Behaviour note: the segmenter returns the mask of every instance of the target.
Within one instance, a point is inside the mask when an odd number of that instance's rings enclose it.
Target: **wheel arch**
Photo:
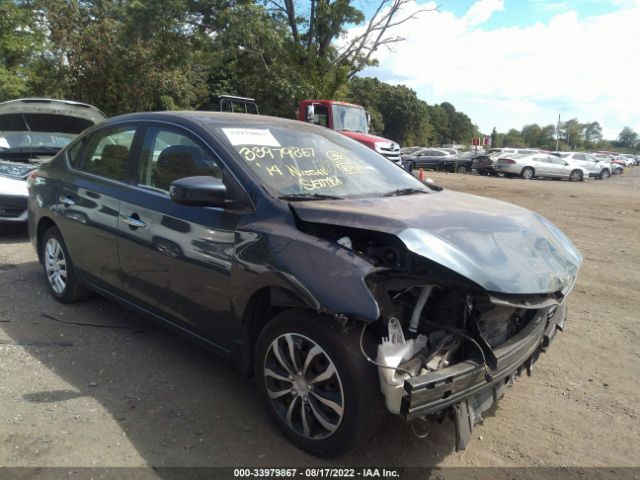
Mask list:
[[[287,309],[298,309],[309,310],[317,312],[319,310],[292,290],[279,286],[274,285],[263,287],[254,292],[248,300],[241,317],[242,326],[241,333],[241,368],[244,375],[249,377],[253,376],[254,370],[253,359],[257,340],[262,330],[277,313]]]
[[[57,226],[55,222],[49,217],[40,218],[36,227],[36,249],[38,257],[39,262],[41,263],[43,262],[42,255],[42,240],[46,231],[53,226]]]

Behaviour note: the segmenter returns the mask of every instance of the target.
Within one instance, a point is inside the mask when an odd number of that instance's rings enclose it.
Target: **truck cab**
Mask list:
[[[400,146],[391,140],[368,133],[368,115],[364,108],[358,105],[330,100],[305,100],[300,103],[298,118],[299,120],[323,126],[337,131],[361,143],[382,155],[396,164],[401,165]]]

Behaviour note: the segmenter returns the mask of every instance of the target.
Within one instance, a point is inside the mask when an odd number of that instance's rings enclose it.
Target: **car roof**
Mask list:
[[[313,125],[301,121],[270,116],[240,113],[205,111],[162,111],[160,112],[145,112],[125,114],[110,118],[103,124],[119,123],[127,121],[161,121],[170,122],[174,121],[181,122],[193,123],[211,127],[224,126],[231,124],[239,124],[249,126],[263,126],[267,124],[275,126],[292,127],[297,127],[302,128],[306,125]]]

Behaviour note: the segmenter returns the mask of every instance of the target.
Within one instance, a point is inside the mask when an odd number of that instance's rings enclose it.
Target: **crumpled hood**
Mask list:
[[[474,282],[490,292],[518,294],[537,294],[554,292],[565,289],[572,283],[582,262],[582,257],[570,240],[553,224],[538,214],[512,204],[491,199],[450,191],[437,192],[396,197],[327,201],[295,202],[291,206],[302,221],[329,224],[384,232],[396,235],[413,252],[452,270]]]

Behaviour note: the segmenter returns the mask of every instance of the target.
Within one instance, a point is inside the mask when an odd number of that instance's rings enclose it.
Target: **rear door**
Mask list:
[[[230,347],[233,328],[229,328],[231,291],[230,276],[234,245],[234,233],[242,212],[219,208],[183,206],[172,201],[168,195],[171,181],[190,176],[204,176],[223,177],[223,168],[217,156],[195,135],[178,127],[150,124],[146,129],[144,145],[139,154],[135,185],[126,201],[121,203],[119,229],[120,236],[119,250],[123,282],[128,295],[145,304],[147,308],[175,325],[201,335],[225,351]]]
[[[532,157],[531,161],[532,165],[535,170],[537,176],[544,176],[546,177],[554,175],[553,171],[552,166],[547,155],[536,154]]]
[[[566,161],[560,158],[553,156],[549,156],[550,165],[552,170],[552,176],[556,178],[568,178],[572,169],[567,163]]]
[[[112,290],[120,286],[118,252],[117,253],[118,219],[120,201],[125,197],[129,187],[127,183],[132,170],[131,161],[135,138],[139,128],[134,125],[120,125],[107,127],[96,131],[68,151],[68,171],[63,179],[59,194],[57,209],[59,216],[57,220],[71,257],[84,279],[95,286]]]

